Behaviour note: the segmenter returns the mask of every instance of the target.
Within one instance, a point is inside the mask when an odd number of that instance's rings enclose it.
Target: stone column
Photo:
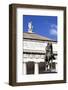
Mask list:
[[[39,68],[38,70],[38,64],[39,63],[35,62],[35,72],[33,73],[38,74],[39,70],[38,72]]]
[[[23,74],[26,75],[26,62],[23,62]]]

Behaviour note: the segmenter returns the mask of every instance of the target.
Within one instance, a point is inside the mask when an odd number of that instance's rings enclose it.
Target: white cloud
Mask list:
[[[50,29],[50,33],[51,35],[55,35],[56,37],[57,34],[57,30],[55,29]]]
[[[51,24],[50,30],[50,34],[56,36],[57,34],[57,26],[53,24],[52,26]]]
[[[57,25],[53,24],[52,23],[51,28],[53,28],[57,29]]]

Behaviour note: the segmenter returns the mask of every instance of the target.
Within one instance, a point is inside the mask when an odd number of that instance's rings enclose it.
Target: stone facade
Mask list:
[[[44,67],[44,63],[45,63],[46,46],[47,46],[48,41],[39,41],[39,40],[26,40],[26,39],[24,39],[23,56],[24,59],[23,59],[23,65],[24,67],[23,68],[24,70],[23,70],[24,71],[23,73],[25,74],[29,74],[26,72],[27,71],[27,68],[28,67],[27,64],[28,62],[30,62],[29,64],[32,63],[33,66],[33,71],[34,71],[33,74],[39,74],[40,71],[39,70],[40,67],[41,67],[41,64],[42,64],[42,67]],[[52,45],[53,45],[53,52],[55,55],[56,60],[53,60],[53,62],[57,63],[57,42],[52,42]],[[53,69],[53,71],[56,71]],[[40,63],[42,63],[40,64]],[[54,65],[53,66],[54,66]],[[57,65],[56,65],[57,66]],[[55,69],[56,69],[56,68]]]

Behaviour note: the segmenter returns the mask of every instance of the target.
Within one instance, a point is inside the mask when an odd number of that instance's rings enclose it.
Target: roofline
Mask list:
[[[31,40],[43,41],[55,42],[57,43],[58,42],[49,38],[48,40],[43,40],[45,39],[41,40],[43,39],[38,39],[28,38],[24,38],[23,36],[24,39]],[[27,32],[23,32],[23,34],[26,33],[30,34],[34,34],[39,35],[35,33],[34,32],[32,33]]]
[[[43,41],[55,42],[57,43],[57,41],[51,40],[47,40],[35,39],[29,38],[25,38],[23,39],[32,40]]]

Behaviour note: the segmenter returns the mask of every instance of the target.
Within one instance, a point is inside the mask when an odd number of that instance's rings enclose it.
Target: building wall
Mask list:
[[[27,40],[29,41],[24,41],[24,49],[28,49],[35,50],[41,50],[45,51],[45,45],[46,47],[47,43],[45,43],[37,41],[33,41]]]
[[[44,53],[42,52],[46,53],[46,50],[45,50],[48,42],[35,41],[25,40],[23,44],[24,44],[23,50],[24,49],[26,49],[28,53],[31,49],[31,53],[33,49],[34,53],[35,52],[41,53],[39,52]],[[24,54],[23,57],[24,58],[24,62],[32,61],[37,62],[44,62],[45,60],[45,55],[41,54]],[[52,43],[53,45],[53,51],[56,52],[57,52],[57,48],[55,47],[57,47],[57,43]]]
[[[26,40],[23,42],[24,46],[23,49],[36,50],[40,50],[45,51],[45,49],[47,45],[48,42],[38,41],[34,41],[30,40],[32,41],[28,40]],[[57,43],[53,42],[52,43],[53,47],[53,51],[57,51]]]

